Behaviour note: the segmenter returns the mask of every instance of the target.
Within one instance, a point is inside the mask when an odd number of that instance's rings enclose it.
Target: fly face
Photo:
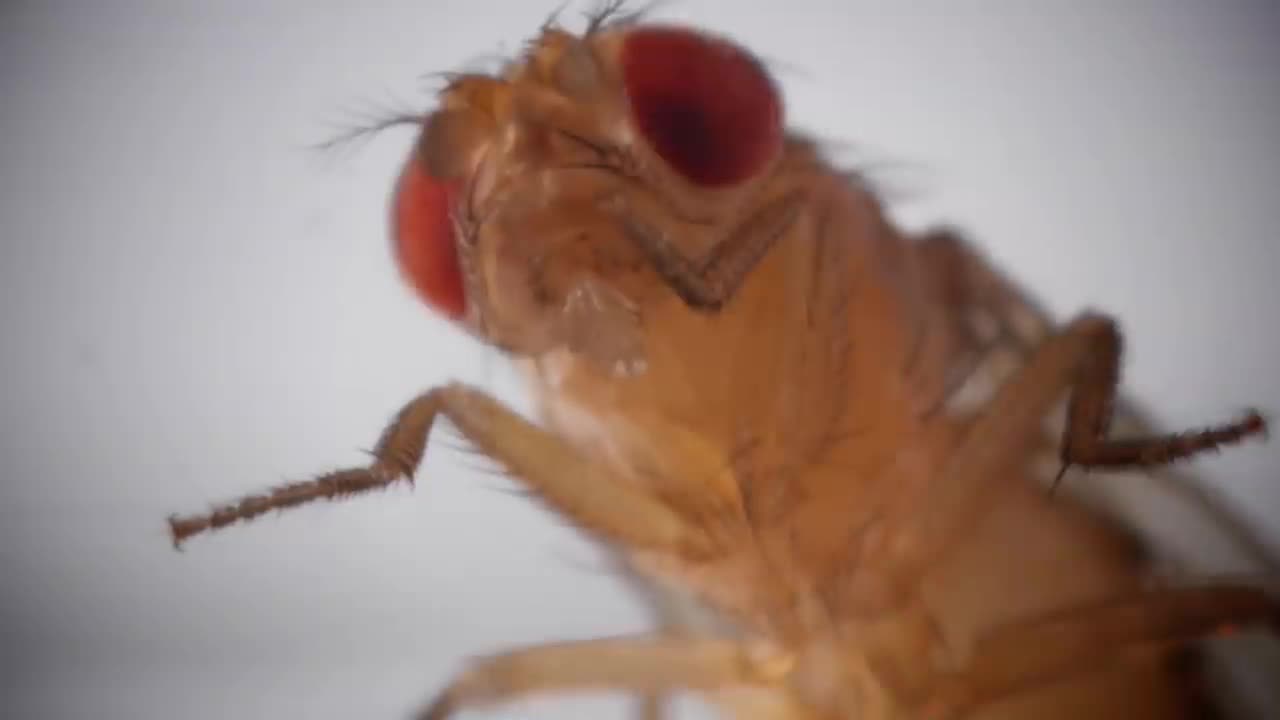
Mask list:
[[[489,343],[518,355],[535,355],[563,346],[614,371],[633,372],[643,367],[643,307],[672,297],[657,279],[700,271],[699,262],[739,220],[738,215],[767,188],[784,153],[782,102],[773,81],[754,57],[726,40],[688,29],[620,24],[577,35],[545,28],[526,54],[498,76],[466,75],[454,78],[442,94],[438,109],[426,118],[417,146],[406,164],[394,201],[396,250],[406,278],[433,309],[457,321]]]

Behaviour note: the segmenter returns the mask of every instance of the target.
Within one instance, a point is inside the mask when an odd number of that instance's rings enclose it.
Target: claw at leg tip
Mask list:
[[[1267,415],[1256,409],[1250,409],[1248,412],[1246,422],[1252,432],[1260,436],[1260,439],[1265,442],[1270,440],[1270,424]]]
[[[182,543],[183,539],[179,532],[178,527],[179,517],[175,514],[169,516],[167,519],[169,533],[173,549],[177,552],[183,552]]]

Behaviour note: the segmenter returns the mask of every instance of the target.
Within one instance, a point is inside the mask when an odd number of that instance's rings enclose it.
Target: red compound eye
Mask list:
[[[772,80],[758,61],[736,45],[686,29],[651,27],[630,31],[624,40],[621,53],[623,76],[634,122],[656,153],[677,172],[697,185],[714,187],[732,185],[748,179],[773,157],[781,145],[783,132],[782,102]]]
[[[456,183],[430,177],[416,153],[407,164],[401,176],[393,199],[393,234],[396,256],[402,275],[422,299],[433,308],[451,319],[459,319],[465,314],[466,300],[449,209],[456,190]]]

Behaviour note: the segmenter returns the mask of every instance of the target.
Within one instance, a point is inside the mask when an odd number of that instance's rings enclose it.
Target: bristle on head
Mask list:
[[[730,42],[690,30],[658,26],[637,28],[626,33],[621,52],[623,79],[634,123],[655,152],[675,171],[696,185],[711,187],[731,186],[751,178],[777,154],[783,139],[783,112],[781,98],[772,80],[756,57]]]

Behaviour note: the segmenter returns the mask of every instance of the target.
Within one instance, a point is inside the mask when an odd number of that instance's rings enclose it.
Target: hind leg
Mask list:
[[[1000,628],[974,644],[971,663],[964,670],[941,678],[923,714],[930,717],[958,718],[973,710],[1015,694],[1062,682],[1080,675],[1105,671],[1149,656],[1154,652],[1210,636],[1231,634],[1247,626],[1261,625],[1273,631],[1280,630],[1280,603],[1259,588],[1226,584],[1188,588],[1169,588],[1135,593],[1105,602],[1073,608]]]

